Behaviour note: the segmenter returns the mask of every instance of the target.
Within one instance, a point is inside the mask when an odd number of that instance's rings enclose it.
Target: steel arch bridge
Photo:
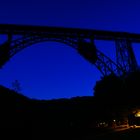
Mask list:
[[[132,46],[132,42],[136,42],[140,43],[140,36],[139,34],[135,34],[123,32],[114,32],[110,31],[92,30],[86,29],[68,28],[57,27],[39,26],[20,25],[6,24],[0,24],[0,35],[7,35],[7,40],[1,45],[0,46],[0,67],[2,68],[7,61],[17,53],[23,49],[27,47],[40,42],[49,41],[53,41],[63,43],[77,50],[78,53],[80,54],[91,63],[95,65],[103,75],[104,76],[106,76],[110,74],[114,74],[118,76],[121,76],[136,70],[138,66],[135,57]],[[112,61],[111,58],[110,58],[96,48],[95,40],[107,40],[114,41],[116,45],[115,44],[116,50],[116,62]],[[16,40],[15,38],[16,35]]]

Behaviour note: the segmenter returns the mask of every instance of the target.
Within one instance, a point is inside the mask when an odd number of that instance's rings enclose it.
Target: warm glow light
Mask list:
[[[137,112],[135,115],[135,117],[140,117],[140,112]]]

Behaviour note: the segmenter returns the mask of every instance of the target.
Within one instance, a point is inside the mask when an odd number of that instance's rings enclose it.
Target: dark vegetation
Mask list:
[[[40,100],[30,99],[14,91],[4,87],[0,85],[0,136],[4,135],[8,137],[9,135],[13,135],[14,139],[18,136],[24,139],[27,138],[27,135],[34,139],[40,139],[45,137],[49,139],[53,139],[54,137],[61,138],[74,139],[72,138],[80,139],[84,139],[89,133],[95,135],[103,131],[110,129],[113,125],[113,120],[116,120],[117,125],[126,124],[127,118],[134,110],[139,109],[140,105],[139,98],[140,86],[140,72],[138,71],[128,75],[124,78],[113,76],[115,75],[110,75],[99,80],[94,88],[94,92],[95,96],[91,97],[86,96],[84,97],[76,97],[69,99],[45,100]],[[108,128],[104,129],[98,125],[102,122],[108,123]]]

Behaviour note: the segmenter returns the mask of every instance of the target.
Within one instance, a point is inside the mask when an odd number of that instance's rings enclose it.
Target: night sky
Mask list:
[[[81,56],[75,50],[69,46],[65,45],[61,43],[51,42],[43,42],[38,44],[33,45],[23,50],[14,56],[0,71],[0,84],[12,89],[12,82],[16,80],[20,82],[22,94],[31,98],[42,99],[46,99],[69,98],[77,96],[93,96],[93,88],[97,80],[100,80],[101,74],[97,68],[86,60]],[[102,30],[118,31],[122,31],[134,33],[140,33],[140,0],[31,0],[5,0],[0,3],[0,23],[16,24],[27,25],[35,25],[52,26],[65,27],[80,28]],[[115,60],[115,48],[112,44],[112,42],[97,42],[97,48],[105,54]],[[140,48],[139,44],[133,44],[133,47],[136,57],[138,64],[140,60],[139,51],[140,53]],[[5,37],[1,36],[1,40]]]

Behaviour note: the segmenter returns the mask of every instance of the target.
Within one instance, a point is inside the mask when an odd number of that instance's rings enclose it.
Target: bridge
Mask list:
[[[137,67],[137,62],[133,51],[132,44],[133,43],[140,43],[140,34],[129,33],[125,32],[115,32],[111,31],[93,30],[88,29],[68,28],[59,27],[37,26],[24,25],[4,24],[0,24],[0,35],[5,35],[7,36],[7,40],[0,45],[0,68],[2,68],[10,59],[12,57],[23,49],[39,42],[52,41],[63,43],[77,50],[77,54],[78,53],[91,63],[95,65],[103,75],[104,76],[106,76],[110,74],[114,74],[118,76],[126,75],[127,74],[133,71],[137,70],[138,66]],[[96,45],[95,40],[105,40],[112,41],[115,43],[116,53],[116,60],[115,62],[101,51],[97,49]]]

